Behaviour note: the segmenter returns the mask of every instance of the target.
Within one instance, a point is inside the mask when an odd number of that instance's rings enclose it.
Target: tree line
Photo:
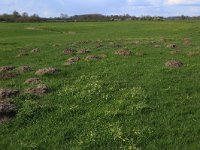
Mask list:
[[[79,21],[116,21],[135,20],[144,20],[155,21],[174,20],[200,20],[200,16],[197,16],[193,17],[181,15],[181,16],[166,17],[158,16],[143,16],[139,17],[128,15],[130,14],[118,15],[111,15],[93,14],[89,14],[79,15],[69,16],[66,14],[62,14],[58,17],[43,18],[36,14],[30,15],[26,12],[20,13],[16,11],[15,11],[11,14],[4,14],[0,15],[0,22],[35,22],[54,21],[61,21],[59,22],[72,21],[74,22]]]
[[[19,12],[15,11],[11,14],[4,14],[0,15],[0,22],[36,22],[41,21],[41,17],[40,19],[39,15],[35,14],[29,16],[28,13],[24,12],[21,14]]]

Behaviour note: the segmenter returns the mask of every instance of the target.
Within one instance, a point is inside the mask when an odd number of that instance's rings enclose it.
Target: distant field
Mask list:
[[[0,66],[11,66],[18,67],[26,65],[32,68],[23,74],[16,69],[0,72],[0,89],[10,89],[19,90],[20,94],[12,98],[12,102],[17,106],[17,114],[9,121],[0,123],[0,150],[33,149],[50,149],[58,150],[62,149],[83,150],[97,149],[104,150],[196,150],[200,149],[200,22],[196,21],[181,22],[177,21],[171,22],[166,21],[162,22],[135,21],[135,22],[63,23],[0,23]],[[50,89],[47,94],[36,95],[27,93],[27,90],[39,84],[44,84]],[[55,74],[41,75],[35,75],[36,70],[51,67],[58,69]],[[176,66],[166,66],[166,62],[171,60],[179,61],[182,65]],[[40,81],[34,84],[28,84],[24,83],[28,78],[39,78]],[[74,51],[87,50],[91,52],[82,54]]]

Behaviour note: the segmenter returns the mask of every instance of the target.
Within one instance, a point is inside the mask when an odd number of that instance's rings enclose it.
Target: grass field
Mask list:
[[[16,116],[10,121],[5,123],[0,124],[0,150],[35,149],[52,149],[57,150],[64,149],[77,150],[81,149],[90,150],[96,149],[103,150],[119,150],[117,149],[130,150],[196,150],[200,149],[200,58],[198,54],[200,51],[200,22],[196,21],[178,22],[180,21],[168,22],[170,21],[158,22],[137,21],[135,22],[120,22],[56,23],[0,23],[0,66],[4,66],[11,65],[17,67],[25,65],[31,66],[32,71],[25,73],[20,73],[16,77],[8,79],[0,79],[0,88],[16,89],[20,91],[19,95],[13,98],[13,102],[17,105],[18,109]],[[26,94],[24,90],[36,85],[28,85],[23,82],[30,77],[36,77],[40,78],[41,82],[51,88],[50,93],[40,96]],[[58,74],[39,76],[35,75],[36,70],[47,67],[53,67],[60,70]],[[169,60],[180,60],[184,65],[179,68],[169,68],[164,65]],[[85,54],[63,54],[64,49],[70,49],[75,50],[86,49],[91,51],[91,53]],[[62,65],[72,56],[80,56],[81,60],[73,65],[67,66]],[[120,56],[115,54],[115,50],[126,49],[132,52],[132,56]],[[86,61],[84,58],[89,55],[101,55],[103,54],[108,57],[97,60]],[[36,47],[41,51],[34,53],[30,53],[30,51]],[[170,44],[176,44],[178,48],[166,48]],[[184,38],[189,38],[191,43],[184,44]]]

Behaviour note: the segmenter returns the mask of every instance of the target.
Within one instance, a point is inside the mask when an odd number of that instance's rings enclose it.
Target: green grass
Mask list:
[[[19,89],[21,94],[17,97],[13,99],[19,109],[17,115],[11,122],[0,125],[0,149],[4,150],[29,149],[70,149],[74,150],[85,149],[116,150],[120,149],[127,150],[195,150],[200,149],[200,71],[200,62],[199,55],[188,57],[187,54],[190,51],[200,51],[200,22],[196,21],[192,22],[170,22],[166,21],[162,22],[157,22],[138,21],[134,22],[82,23],[0,23],[0,66],[9,65],[19,66],[22,65],[28,65],[32,67],[33,71],[29,73],[21,74],[15,78],[7,80],[0,80],[0,87],[3,88]],[[44,96],[34,96],[28,95],[23,92],[26,88],[31,87],[23,83],[27,78],[34,77],[35,70],[49,66],[58,68],[62,71],[57,75],[50,75],[40,77],[43,83],[47,85],[52,89],[51,93]],[[75,55],[65,55],[62,53],[65,48],[80,49],[89,49],[92,53],[88,55],[105,54],[109,57],[98,61],[86,61],[83,59],[76,64],[67,67],[62,65],[68,58]],[[114,50],[126,48],[134,53],[138,51],[143,51],[146,55],[141,57],[134,55],[127,57],[118,56],[114,54]],[[170,69],[165,67],[165,62],[172,59],[179,60],[184,63],[184,67],[176,69]],[[166,45],[176,43],[179,47],[180,53],[172,55]],[[183,38],[191,38],[192,42],[190,46],[183,45]],[[30,55],[17,58],[15,57],[20,53],[20,49],[25,51]],[[32,48],[38,48],[42,51],[38,53],[29,53]],[[102,47],[97,48],[97,40],[101,40]],[[160,37],[166,37],[165,43],[160,41]],[[113,47],[113,43],[120,44],[120,48]],[[134,41],[140,41],[140,44],[133,44]],[[155,45],[161,45],[161,48],[155,48]],[[88,54],[84,54],[79,57],[84,58]],[[53,44],[60,44],[54,48]]]

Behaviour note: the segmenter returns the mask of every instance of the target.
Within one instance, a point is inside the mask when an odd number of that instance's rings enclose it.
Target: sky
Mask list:
[[[0,14],[7,13],[11,13],[15,10],[21,13],[24,12],[28,12],[30,15],[35,13],[42,17],[53,17],[60,16],[61,13],[68,14],[69,16],[73,15],[86,14],[97,13],[106,15],[117,14],[121,15],[128,14],[138,16],[143,16],[147,15],[156,16],[174,16],[181,15],[196,16],[200,16],[200,0],[0,0]]]

